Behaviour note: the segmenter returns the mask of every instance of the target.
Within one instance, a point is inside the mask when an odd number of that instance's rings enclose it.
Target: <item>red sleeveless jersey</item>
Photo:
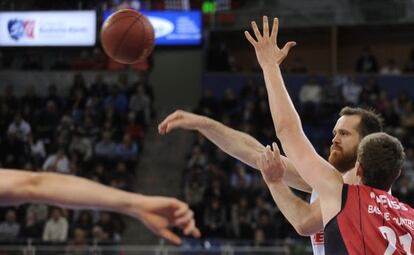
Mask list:
[[[348,185],[344,184],[342,194],[342,209],[325,227],[325,254],[357,254],[372,255],[410,254],[414,253],[412,242],[414,235],[414,210],[385,191],[362,185]]]

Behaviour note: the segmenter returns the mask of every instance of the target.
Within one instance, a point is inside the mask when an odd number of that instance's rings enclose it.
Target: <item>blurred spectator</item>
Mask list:
[[[77,132],[85,139],[91,140],[89,141],[91,142],[95,142],[98,138],[100,133],[100,129],[99,128],[96,124],[94,120],[89,116],[85,116],[83,121],[84,122],[79,125],[78,124]]]
[[[54,100],[48,100],[45,106],[46,106],[39,114],[37,118],[36,127],[36,129],[40,137],[46,139],[47,142],[50,143],[54,136],[57,127],[61,119],[61,116],[56,105]]]
[[[384,121],[384,125],[387,129],[387,127],[391,128],[395,128],[399,126],[400,126],[400,115],[397,114],[394,107],[393,106],[392,101],[388,99],[389,100],[385,101],[384,107],[382,111],[381,112],[381,116],[383,117]]]
[[[359,73],[374,73],[378,72],[378,66],[376,58],[372,53],[370,48],[369,47],[365,47],[362,51],[362,52],[356,63],[356,71]]]
[[[27,211],[25,220],[21,227],[19,234],[20,238],[29,239],[29,238],[34,239],[40,239],[42,235],[42,225],[37,222],[35,216],[36,215],[32,212],[28,212]]]
[[[353,75],[350,79],[346,79],[345,83],[342,86],[342,95],[345,101],[344,103],[347,105],[356,105],[359,103],[360,95],[362,89],[361,85],[357,82],[354,76]]]
[[[397,65],[394,59],[388,59],[385,65],[381,68],[380,73],[380,74],[385,75],[399,75],[401,74],[401,70]]]
[[[238,102],[234,90],[230,88],[229,88],[225,90],[224,95],[221,102],[221,109],[225,110],[228,114],[233,114],[238,106]]]
[[[87,239],[87,234],[84,230],[79,228],[75,228],[74,232],[73,237],[69,242],[69,244],[67,248],[66,249],[67,254],[78,255],[85,255],[90,254]]]
[[[131,178],[131,173],[133,173],[134,169],[127,169],[127,165],[123,162],[118,162],[116,166],[115,170],[111,175],[111,177],[112,181],[116,181],[116,187],[119,189],[126,190],[130,190],[130,186],[129,184],[132,177]]]
[[[203,232],[205,236],[205,237],[209,238],[213,237],[217,238],[221,238],[225,237],[226,229],[225,230],[226,218],[226,212],[225,207],[221,205],[219,200],[217,198],[213,198],[209,204],[205,209],[204,214],[204,223],[205,229]]]
[[[95,225],[92,229],[92,234],[93,240],[94,240],[98,243],[96,244],[101,244],[110,243],[111,241],[108,233],[104,231],[102,227],[98,225]]]
[[[278,237],[278,229],[274,223],[272,222],[269,214],[265,212],[262,212],[259,217],[259,221],[257,223],[257,227],[263,229],[264,235],[265,233],[265,238],[266,240],[271,239],[276,239],[274,238]]]
[[[130,136],[133,141],[141,141],[141,140],[144,136],[144,129],[142,124],[140,124],[136,121],[136,117],[134,112],[129,112],[128,117],[127,115],[127,120],[126,133]]]
[[[232,207],[231,213],[232,225],[232,230],[236,238],[245,239],[251,239],[253,238],[252,217],[251,208],[249,207],[247,198],[243,196],[238,199],[237,203],[234,203]]]
[[[414,118],[413,103],[411,102],[405,103],[404,110],[401,114],[401,124],[403,127],[410,128],[414,128]]]
[[[28,214],[32,214],[34,215],[34,219],[36,222],[36,224],[42,224],[47,220],[49,212],[49,208],[47,205],[43,204],[31,204],[27,207],[26,214],[26,219],[28,216]]]
[[[185,184],[184,193],[185,201],[187,202],[194,212],[196,217],[201,217],[199,216],[202,212],[202,205],[206,187],[200,181],[196,180],[195,180]]]
[[[84,77],[81,73],[76,73],[73,78],[73,79],[72,85],[69,92],[69,96],[71,99],[74,98],[74,97],[78,90],[79,91],[83,94],[81,95],[87,95],[88,90],[87,87]]]
[[[310,78],[308,82],[301,87],[299,94],[299,99],[301,104],[305,107],[309,104],[317,105],[321,102],[321,98],[322,94],[321,86],[317,83],[315,78]]]
[[[31,133],[28,137],[28,144],[30,147],[30,155],[33,165],[35,169],[39,169],[44,161],[46,157],[46,152],[44,142],[35,135]]]
[[[81,123],[82,119],[85,117],[84,114],[85,107],[86,103],[86,96],[82,90],[80,89],[79,89],[74,91],[70,101],[69,106],[71,110],[71,114],[74,121],[77,124]]]
[[[380,92],[380,90],[377,82],[375,78],[370,78],[365,84],[362,89],[360,96],[360,101],[363,106],[367,107],[374,107],[376,101],[379,96]]]
[[[151,116],[151,101],[148,95],[146,95],[144,86],[139,84],[136,88],[136,92],[134,93],[130,99],[129,104],[129,109],[135,112],[138,120],[141,124],[142,123],[146,125],[149,125]]]
[[[63,115],[59,124],[56,129],[56,131],[58,138],[56,142],[58,147],[59,146],[64,147],[69,146],[72,136],[75,131],[75,126],[73,122],[73,119],[68,115]]]
[[[83,137],[79,134],[75,132],[72,137],[72,141],[69,146],[69,153],[71,154],[76,153],[85,162],[89,161],[89,160],[92,156],[93,149],[92,146],[90,139]]]
[[[249,189],[252,183],[252,175],[251,173],[246,171],[246,166],[243,164],[237,164],[236,169],[231,175],[230,178],[230,184],[233,188],[238,189]]]
[[[114,106],[116,111],[121,114],[123,114],[127,112],[128,108],[128,99],[123,91],[120,91],[119,87],[115,85],[112,85],[110,89],[110,94],[106,97],[104,103],[106,108],[110,105]]]
[[[0,240],[3,240],[10,241],[16,238],[17,238],[20,229],[20,225],[16,220],[16,214],[15,210],[9,209],[6,213],[4,222],[0,223]]]
[[[95,80],[94,81],[91,85],[90,90],[91,95],[95,95],[100,97],[103,98],[107,96],[108,92],[108,86],[104,79],[103,75],[99,73],[95,76]]]
[[[409,204],[413,204],[414,200],[414,188],[412,182],[414,180],[407,175],[403,175],[399,178],[398,183],[398,185],[394,185],[393,191],[392,191],[395,196],[402,202]]]
[[[187,168],[191,168],[195,166],[201,167],[205,167],[207,159],[205,154],[202,152],[200,147],[198,146],[194,146],[191,154],[187,164]]]
[[[26,161],[27,155],[26,151],[25,144],[22,140],[19,139],[16,133],[12,132],[8,132],[6,139],[0,144],[1,148],[1,155],[3,158],[2,162],[3,162],[5,168],[9,168],[20,169],[24,167]]]
[[[116,150],[117,155],[123,160],[128,161],[135,161],[137,160],[138,152],[138,146],[135,141],[131,141],[130,135],[126,134],[123,137],[122,142],[117,145]]]
[[[104,232],[108,234],[108,235],[111,240],[114,238],[115,231],[114,222],[112,215],[108,212],[102,212],[100,220],[95,224],[100,227]]]
[[[45,171],[57,172],[66,174],[70,173],[69,163],[69,159],[66,153],[64,148],[60,147],[55,154],[49,155],[43,165],[42,169]]]
[[[62,215],[61,209],[57,208],[53,208],[50,216],[48,220],[45,225],[45,227],[43,233],[43,238],[41,238],[45,241],[58,242],[63,242],[67,240],[68,230],[68,224],[67,219],[63,216]]]
[[[112,159],[116,156],[116,145],[111,139],[111,133],[106,131],[102,133],[102,138],[95,146],[95,152],[96,156],[103,158],[107,158]]]
[[[276,211],[278,210],[275,204],[271,204],[264,200],[263,197],[259,196],[258,195],[255,199],[255,205],[252,211],[252,221],[255,222],[259,222],[261,214],[264,213],[268,214],[273,220],[275,212]]]
[[[46,102],[46,105],[49,105],[49,101],[52,101],[57,109],[57,111],[61,110],[63,106],[63,101],[61,97],[58,94],[57,88],[55,84],[50,84],[48,88],[48,93],[44,100],[42,101]]]
[[[21,113],[16,113],[14,117],[14,121],[9,125],[8,130],[9,131],[6,132],[15,134],[16,138],[22,141],[27,141],[28,137],[31,132],[31,126],[23,119],[22,118]]]
[[[253,246],[257,247],[258,246],[266,246],[266,240],[264,230],[260,228],[256,228],[254,231],[254,239]]]
[[[93,224],[92,216],[90,212],[85,210],[82,210],[80,213],[78,218],[74,225],[75,230],[76,229],[80,229],[84,231],[86,235],[89,235],[89,232],[92,230]]]
[[[208,90],[205,90],[199,102],[198,106],[196,110],[196,113],[201,114],[207,116],[213,117],[217,112],[219,108],[219,106],[217,100],[213,95],[212,91],[210,89],[206,89]]]
[[[301,110],[300,110],[302,117],[303,115],[304,120],[308,120],[312,119],[318,109],[322,99],[322,90],[321,85],[316,82],[315,78],[310,78],[308,82],[302,86],[299,92],[299,101],[301,105]]]

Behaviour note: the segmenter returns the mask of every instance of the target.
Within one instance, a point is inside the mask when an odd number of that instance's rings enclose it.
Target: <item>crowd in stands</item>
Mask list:
[[[244,50],[229,48],[234,48],[234,42],[228,42],[219,39],[216,41],[212,41],[209,46],[206,61],[207,70],[213,72],[260,72],[260,69],[258,65],[252,65],[250,60],[245,53],[241,54]],[[364,47],[355,61],[353,70],[348,70],[355,73],[364,74],[398,75],[405,74],[410,74],[414,73],[414,49],[412,49],[409,55],[404,57],[404,63],[400,65],[396,64],[396,59],[392,58],[388,58],[381,65],[370,47]],[[283,73],[300,74],[305,74],[309,73],[309,66],[306,65],[300,56],[295,56],[289,66],[282,65]]]
[[[124,190],[131,190],[146,128],[154,114],[152,103],[154,99],[151,87],[142,81],[129,81],[127,76],[120,74],[118,82],[111,84],[106,83],[104,75],[97,75],[93,84],[86,84],[81,73],[75,74],[69,95],[62,96],[59,90],[59,85],[51,84],[46,95],[42,96],[37,95],[33,87],[29,86],[21,97],[16,96],[12,85],[5,86],[3,95],[0,99],[0,168],[23,169],[38,172],[53,172],[84,177],[100,183]],[[4,243],[20,241],[24,242],[29,239],[51,243],[66,243],[77,246],[94,241],[100,243],[118,243],[121,239],[125,226],[120,215],[101,211],[81,210],[70,210],[38,204],[30,204],[17,207],[0,208],[0,242]]]
[[[275,205],[259,172],[230,157],[200,135],[196,135],[187,162],[183,176],[183,195],[194,211],[204,236],[211,239],[220,238],[247,240],[249,244],[265,245],[276,240],[283,241],[300,238],[285,219]],[[312,76],[293,97],[297,98],[296,106],[300,113],[305,131],[319,153],[326,158],[332,138],[332,130],[338,117],[339,110],[344,106],[358,106],[375,109],[384,119],[385,131],[400,138],[406,149],[407,159],[404,165],[403,173],[391,191],[402,201],[414,207],[414,140],[412,136],[414,125],[413,100],[403,90],[398,97],[392,98],[384,91],[379,88],[374,78],[363,84],[358,83],[357,79],[347,77],[334,82],[324,81],[325,84]],[[196,113],[208,116],[238,130],[248,133],[265,145],[269,145],[276,139],[269,109],[265,86],[249,80],[238,95],[229,88],[222,98],[215,97],[207,89],[195,110]],[[297,193],[307,199],[305,194]]]

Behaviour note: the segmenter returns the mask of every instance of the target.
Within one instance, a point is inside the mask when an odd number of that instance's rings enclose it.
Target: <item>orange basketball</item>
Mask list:
[[[116,61],[125,64],[132,64],[148,56],[152,51],[154,47],[154,31],[153,27],[147,18],[136,10],[125,9],[124,10],[120,10],[114,13],[106,20],[102,26],[100,37],[102,46],[107,55]]]

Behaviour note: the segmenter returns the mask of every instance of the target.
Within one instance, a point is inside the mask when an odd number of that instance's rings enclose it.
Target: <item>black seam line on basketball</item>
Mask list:
[[[120,48],[123,44],[125,39],[128,34],[128,33],[132,26],[134,26],[136,22],[137,22],[142,15],[138,15],[140,16],[136,17],[135,21],[131,24],[130,25],[126,30],[123,35],[120,41],[120,42],[115,49],[114,54],[115,57],[117,57],[117,54]]]
[[[137,20],[141,23],[141,27],[145,28],[144,29],[143,35],[142,38],[142,44],[146,43],[145,42],[146,36],[147,34],[146,27],[143,23],[141,19]],[[133,58],[136,59],[138,57],[141,52],[139,51],[135,54],[137,55]],[[145,50],[145,47],[142,51],[143,54]],[[139,62],[137,61],[139,60],[135,61],[135,62]]]
[[[147,28],[149,27],[144,25],[142,20],[140,18],[140,21],[144,28],[144,32],[143,41],[145,44],[147,38],[146,37],[148,31]],[[151,28],[150,30],[151,34],[154,34],[154,38],[152,40],[152,44],[148,51],[146,52],[152,52],[154,48],[155,44],[155,33]],[[138,60],[134,61],[137,62],[143,59],[145,59],[146,56],[147,58],[150,54],[147,53],[146,55],[142,55]],[[142,53],[144,54],[146,49],[144,49]],[[145,15],[144,18],[146,19]],[[140,53],[139,51],[138,53]]]

